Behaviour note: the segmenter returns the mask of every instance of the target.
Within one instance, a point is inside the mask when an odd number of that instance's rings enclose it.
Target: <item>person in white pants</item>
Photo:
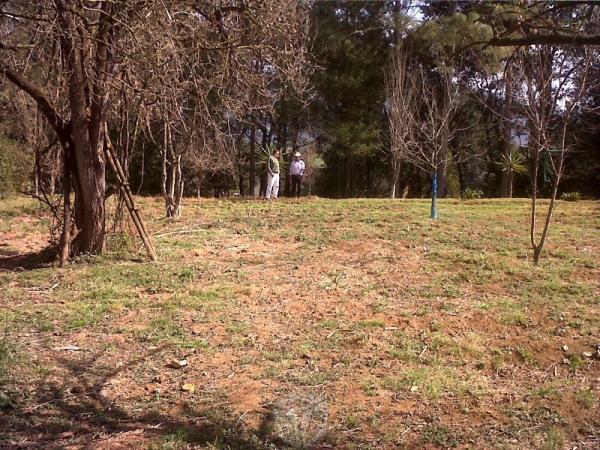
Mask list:
[[[268,171],[268,175],[266,192],[265,199],[271,199],[271,196],[276,199],[278,198],[279,184],[279,177],[280,179],[279,170],[279,158],[278,160],[280,154],[279,150],[275,150],[269,158],[267,167]]]

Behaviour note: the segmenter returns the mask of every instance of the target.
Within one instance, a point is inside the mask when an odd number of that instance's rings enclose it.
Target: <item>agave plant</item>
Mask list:
[[[261,167],[266,170],[268,160],[271,156],[278,148],[275,144],[269,144],[265,147],[261,147],[261,151],[259,154],[258,161]],[[287,163],[285,160],[284,155],[285,151],[280,150],[279,163],[280,161],[280,172],[285,173],[287,169]]]
[[[528,169],[527,170],[526,160],[522,153],[516,148],[512,148],[509,152],[501,156],[499,164],[503,172],[522,174],[526,173]]]
[[[508,197],[512,198],[513,192],[513,182],[515,174],[525,174],[528,170],[525,157],[516,147],[512,147],[508,153],[503,153],[498,164],[500,167],[501,171],[505,173],[506,177],[506,186],[508,193]]]

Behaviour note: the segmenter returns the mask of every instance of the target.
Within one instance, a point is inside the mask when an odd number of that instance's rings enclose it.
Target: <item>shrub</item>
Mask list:
[[[461,198],[469,200],[475,199],[479,199],[483,198],[484,194],[483,191],[475,189],[467,188],[466,188],[463,193]]]
[[[570,201],[574,202],[582,199],[581,195],[579,192],[575,191],[576,192],[563,192],[560,197],[561,200]]]
[[[0,198],[6,198],[12,195],[16,192],[24,188],[29,180],[31,169],[30,155],[17,143],[8,139],[0,134]]]

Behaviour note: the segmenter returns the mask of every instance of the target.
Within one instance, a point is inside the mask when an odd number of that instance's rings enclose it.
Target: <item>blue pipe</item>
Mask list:
[[[437,202],[437,171],[436,169],[433,173],[432,179],[431,198],[432,201],[431,206],[431,219],[437,219],[438,217]]]

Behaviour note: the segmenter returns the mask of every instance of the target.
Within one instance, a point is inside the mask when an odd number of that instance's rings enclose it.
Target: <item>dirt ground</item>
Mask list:
[[[420,448],[600,448],[600,209],[598,201],[560,202],[541,264],[533,267],[528,239],[528,204],[526,200],[440,201],[440,220],[430,221],[427,201],[288,199],[270,203],[257,200],[186,200],[181,220],[163,220],[161,199],[141,199],[143,213],[161,258],[157,263],[149,262],[134,234],[112,233],[103,257],[82,257],[62,270],[46,262],[50,217],[25,198],[0,202],[0,448],[178,449],[191,448],[279,448],[264,427],[273,403],[292,393],[325,397],[329,408],[328,434],[316,448],[365,449]]]

